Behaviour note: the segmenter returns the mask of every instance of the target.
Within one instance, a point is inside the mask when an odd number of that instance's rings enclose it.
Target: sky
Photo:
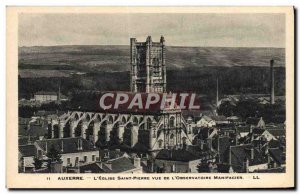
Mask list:
[[[42,46],[65,45],[129,45],[129,38],[134,37],[140,42],[145,41],[148,35],[151,35],[153,41],[159,41],[161,35],[165,36],[166,46],[225,47],[270,47],[285,48],[285,18],[284,14],[194,14],[158,14],[153,14],[19,14],[19,46]]]

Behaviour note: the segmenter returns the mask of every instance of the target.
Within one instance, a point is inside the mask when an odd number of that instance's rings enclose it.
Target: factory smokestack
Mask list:
[[[216,107],[218,107],[219,103],[218,105],[219,99],[219,88],[218,77],[217,75],[216,86]]]
[[[271,59],[270,62],[270,87],[271,85],[270,90],[270,104],[275,104],[275,98],[274,93],[275,93],[274,89],[275,85],[274,87],[275,83],[274,85],[274,59]]]

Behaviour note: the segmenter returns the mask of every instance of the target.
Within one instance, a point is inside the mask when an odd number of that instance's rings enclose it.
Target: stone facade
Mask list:
[[[165,48],[165,41],[163,36],[161,37],[160,42],[152,42],[151,36],[148,36],[146,42],[139,42],[134,38],[130,38],[131,58],[131,83],[130,87],[132,92],[157,92],[159,93],[166,92],[166,79]]]

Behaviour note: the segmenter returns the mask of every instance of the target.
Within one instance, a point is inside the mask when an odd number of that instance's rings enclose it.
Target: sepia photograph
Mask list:
[[[7,12],[7,40],[12,40],[8,46],[7,72],[14,76],[7,78],[8,122],[7,147],[9,151],[7,161],[7,176],[10,188],[69,188],[72,181],[77,182],[75,187],[96,188],[277,188],[294,187],[294,32],[293,7],[223,8],[180,7],[116,8],[92,8],[8,7]],[[37,178],[41,176],[41,185],[36,185]],[[27,179],[28,183],[21,182]]]

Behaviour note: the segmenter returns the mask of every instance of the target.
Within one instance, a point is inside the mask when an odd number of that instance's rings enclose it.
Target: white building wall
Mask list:
[[[257,170],[268,169],[268,163],[264,163],[266,164],[262,164],[250,166],[249,166],[248,170],[249,168],[249,172],[254,172],[252,171]]]
[[[61,159],[63,162],[63,166],[68,166],[68,158],[70,158],[70,165],[71,163],[73,167],[74,166],[76,165],[76,157],[78,157],[79,161],[83,161],[84,160],[84,156],[87,156],[87,161],[83,163],[78,163],[80,164],[84,164],[88,163],[95,162],[97,157],[99,157],[99,151],[91,151],[89,152],[81,152],[73,153],[63,154],[61,155]],[[94,154],[94,160],[92,160],[93,156]]]

